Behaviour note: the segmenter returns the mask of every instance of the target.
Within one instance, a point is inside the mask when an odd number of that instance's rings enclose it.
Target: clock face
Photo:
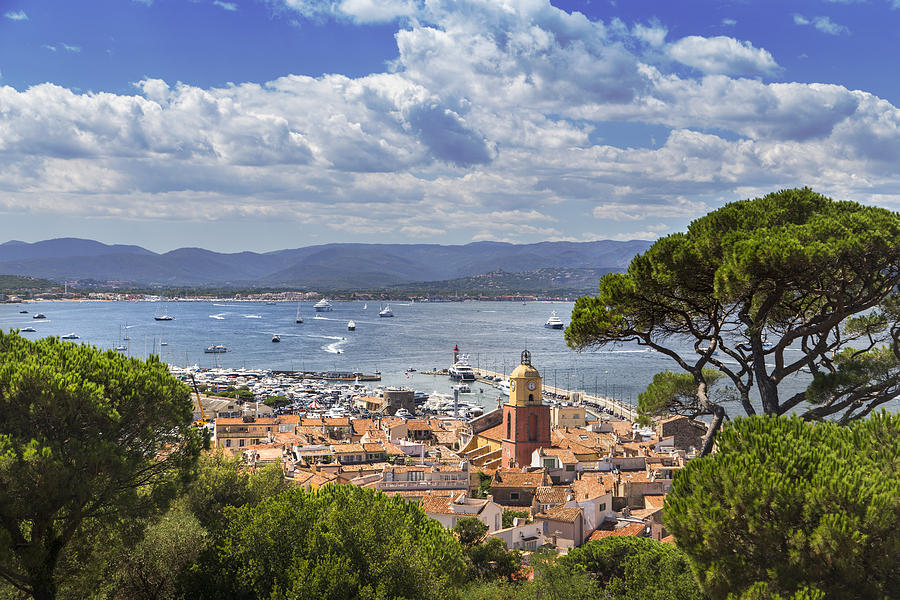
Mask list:
[[[533,381],[532,381],[528,383],[528,389],[533,391],[534,390],[536,389],[536,383]]]
[[[510,383],[510,388],[511,390],[515,390],[516,384],[514,380],[511,380]]]

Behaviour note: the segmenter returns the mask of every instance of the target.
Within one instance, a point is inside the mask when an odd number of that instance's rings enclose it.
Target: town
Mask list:
[[[219,397],[209,390],[246,387],[252,379],[256,387],[265,387],[265,373],[190,372],[208,392],[198,397],[196,419],[206,418],[212,423],[214,451],[237,455],[249,469],[279,464],[287,481],[306,489],[318,489],[327,484],[355,485],[419,503],[428,516],[450,529],[465,517],[477,517],[488,529],[488,535],[502,539],[507,548],[532,551],[547,547],[564,551],[607,536],[636,536],[671,542],[660,515],[675,472],[694,456],[707,426],[680,415],[659,420],[647,428],[593,406],[556,401],[561,392],[546,393],[553,403],[544,403],[542,377],[525,350],[520,364],[509,375],[509,395],[498,409],[468,421],[449,416],[414,418],[414,391],[385,389],[374,397],[360,385],[318,388],[322,398],[301,414],[279,414],[266,404]],[[325,403],[330,396],[344,394],[366,416],[334,416]],[[173,368],[173,374],[187,380],[189,370]]]

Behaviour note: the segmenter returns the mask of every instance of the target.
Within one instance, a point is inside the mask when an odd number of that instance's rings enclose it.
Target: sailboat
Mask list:
[[[168,302],[166,299],[165,309],[163,314],[157,315],[153,318],[157,321],[171,321],[175,320],[174,316],[168,315]]]
[[[367,303],[364,303],[363,310],[367,310]]]
[[[303,323],[303,318],[302,318],[300,309],[301,303],[299,300],[297,306],[296,318],[295,322],[298,323]]]

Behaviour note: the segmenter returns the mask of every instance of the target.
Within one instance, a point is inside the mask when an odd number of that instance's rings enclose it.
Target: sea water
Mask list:
[[[658,371],[679,369],[670,358],[629,343],[596,350],[577,352],[565,345],[564,332],[543,327],[552,310],[568,325],[573,302],[390,302],[394,317],[380,319],[378,302],[333,302],[334,311],[315,313],[311,303],[302,304],[303,323],[296,323],[296,303],[216,302],[129,302],[61,301],[0,305],[0,327],[4,330],[33,326],[38,332],[21,334],[30,338],[76,333],[78,341],[107,349],[126,344],[127,355],[143,358],[154,353],[170,365],[281,370],[380,372],[386,385],[402,385],[423,391],[449,391],[450,381],[427,373],[451,366],[454,346],[469,357],[472,366],[507,374],[519,363],[522,350],[527,349],[547,385],[611,397],[633,403]],[[497,390],[475,383],[473,401],[488,407],[496,401]],[[789,394],[804,388],[810,376],[800,375],[786,386],[783,393]],[[230,351],[219,354],[204,354],[205,347],[223,343]],[[164,309],[176,319],[172,321],[154,321]],[[687,341],[679,352],[689,357],[694,351]],[[896,399],[885,406],[893,411],[900,408]],[[348,332],[347,323],[353,319],[357,330]],[[45,314],[47,319],[32,319],[37,311]],[[741,413],[737,406],[728,411],[735,416]],[[280,335],[280,343],[271,342],[274,333]]]

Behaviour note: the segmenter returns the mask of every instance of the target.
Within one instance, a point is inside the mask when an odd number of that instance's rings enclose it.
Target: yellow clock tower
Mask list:
[[[509,401],[504,407],[504,435],[502,439],[502,466],[506,468],[528,466],[531,462],[531,454],[538,448],[550,446],[550,407],[542,404],[542,379],[539,372],[531,364],[531,355],[526,349],[521,355],[521,364],[516,367],[510,375],[510,394]]]

